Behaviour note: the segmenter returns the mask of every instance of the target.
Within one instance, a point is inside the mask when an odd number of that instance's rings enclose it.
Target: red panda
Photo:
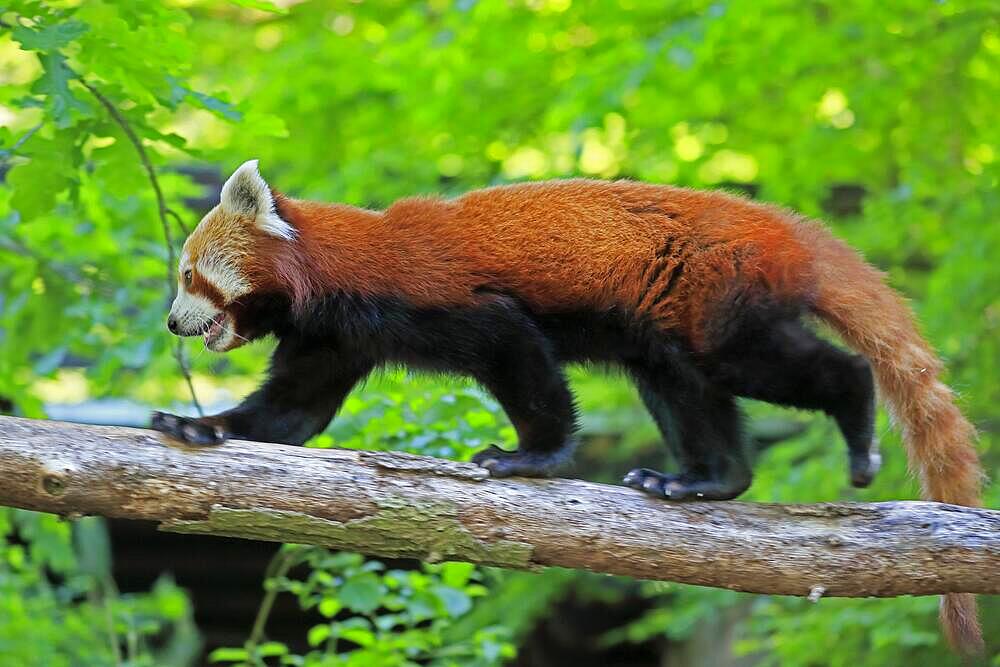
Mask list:
[[[201,335],[211,350],[224,351],[272,333],[279,340],[266,382],[238,406],[215,416],[187,418],[155,412],[152,426],[191,444],[212,445],[230,437],[300,444],[326,427],[351,389],[379,365],[398,364],[471,376],[497,397],[517,431],[519,446],[514,452],[492,447],[473,458],[494,476],[548,476],[572,459],[577,412],[562,369],[565,364],[594,362],[619,366],[631,377],[682,469],[673,475],[638,468],[625,475],[626,485],[671,500],[734,498],[750,486],[751,474],[736,396],[825,412],[836,420],[847,443],[851,483],[861,488],[872,481],[880,460],[874,437],[875,382],[899,426],[927,499],[977,507],[982,474],[974,447],[974,429],[954,405],[952,393],[938,378],[942,365],[918,332],[907,305],[858,254],[819,225],[783,210],[725,194],[625,181],[566,180],[492,187],[449,200],[427,197],[404,199],[381,211],[291,199],[269,188],[251,160],[240,167],[223,186],[220,204],[206,215],[185,243],[178,274],[179,291],[168,318],[169,331],[182,336]],[[982,645],[972,594],[948,594],[942,603],[942,622],[951,644],[969,651]],[[810,314],[829,324],[860,356],[846,352],[815,335],[803,321]]]

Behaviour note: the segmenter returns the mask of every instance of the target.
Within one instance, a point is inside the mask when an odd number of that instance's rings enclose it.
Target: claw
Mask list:
[[[197,419],[183,417],[161,412],[153,412],[150,423],[152,428],[163,433],[170,438],[183,444],[197,446],[217,446],[226,440],[226,434],[220,426],[206,423]]]
[[[560,451],[544,453],[524,452],[520,450],[510,451],[502,449],[494,444],[472,456],[472,462],[487,470],[491,477],[501,478],[515,476],[540,477],[551,477],[559,467],[566,463],[566,454]]]
[[[472,462],[483,467],[488,467],[489,464],[495,465],[498,459],[511,453],[494,444],[489,446],[485,449],[475,454],[472,458]]]
[[[721,480],[695,477],[688,474],[664,474],[651,469],[637,468],[626,474],[623,481],[629,487],[650,495],[674,501],[681,501],[697,499],[713,499],[722,500],[735,498],[749,486],[749,480]]]

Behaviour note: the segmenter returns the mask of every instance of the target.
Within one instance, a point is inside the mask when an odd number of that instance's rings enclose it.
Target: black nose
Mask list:
[[[175,317],[169,317],[167,321],[167,327],[170,332],[174,334],[178,334],[178,323]]]

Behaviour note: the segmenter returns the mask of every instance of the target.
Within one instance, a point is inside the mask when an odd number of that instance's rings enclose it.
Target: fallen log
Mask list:
[[[191,449],[165,443],[160,434],[146,430],[0,417],[0,504],[73,517],[90,514],[158,522],[162,530],[327,546],[379,556],[462,561],[520,569],[556,566],[769,594],[858,597],[938,594],[947,592],[1000,593],[1000,512],[927,502],[837,503],[789,505],[730,502],[669,503],[626,488],[572,480],[491,479],[476,465],[398,453],[305,448],[234,440],[215,448]]]

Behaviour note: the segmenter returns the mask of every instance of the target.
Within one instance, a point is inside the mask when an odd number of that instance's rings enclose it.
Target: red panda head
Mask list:
[[[255,292],[273,285],[276,276],[284,272],[275,264],[281,262],[280,246],[295,243],[297,231],[277,214],[273,193],[258,172],[256,160],[250,160],[239,167],[222,187],[219,204],[206,215],[185,242],[178,269],[178,292],[170,310],[167,328],[179,336],[203,335],[206,347],[217,352],[236,348],[262,333],[253,330],[252,323],[240,321],[244,301]]]

